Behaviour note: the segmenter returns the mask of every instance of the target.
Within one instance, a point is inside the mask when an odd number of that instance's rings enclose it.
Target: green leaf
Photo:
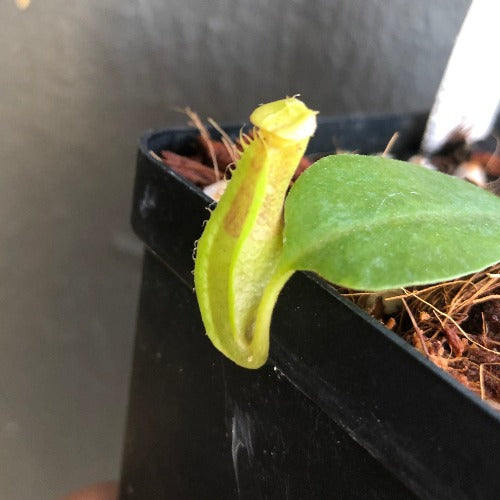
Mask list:
[[[305,270],[314,271],[333,283],[355,289],[380,290],[442,281],[480,270],[500,260],[500,198],[462,180],[407,163],[380,157],[368,157],[357,155],[336,155],[323,158],[305,172],[294,185],[286,201],[285,212],[284,246],[279,268],[284,272],[292,270]]]

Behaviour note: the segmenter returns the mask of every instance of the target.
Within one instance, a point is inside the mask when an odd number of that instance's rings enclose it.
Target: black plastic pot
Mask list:
[[[430,499],[497,499],[500,489],[500,417],[496,412],[396,336],[314,276],[298,272],[284,288],[273,316],[270,359],[265,367],[255,372],[238,367],[218,353],[204,334],[193,290],[192,244],[200,235],[210,199],[149,154],[167,148],[186,154],[191,149],[195,131],[175,129],[147,133],[140,141],[132,220],[135,231],[146,245],[121,486],[121,498],[156,499],[398,499],[419,497]],[[417,148],[425,116],[360,117],[322,119],[309,152],[330,151],[336,146],[371,153],[382,150],[393,133],[400,131],[399,154],[409,154]],[[240,127],[229,127],[228,132],[235,136]]]

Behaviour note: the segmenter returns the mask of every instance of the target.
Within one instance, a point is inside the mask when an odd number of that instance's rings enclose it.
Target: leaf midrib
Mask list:
[[[401,226],[407,224],[414,223],[416,218],[426,217],[425,223],[434,219],[446,219],[451,215],[456,219],[460,218],[460,213],[454,212],[447,210],[448,211],[438,213],[425,211],[416,213],[410,213],[382,219],[371,223],[374,226],[389,226],[399,222]],[[370,224],[368,220],[361,224],[356,224],[337,232],[331,237],[331,233],[327,233],[327,243],[334,242],[343,238],[349,234],[360,230]],[[492,213],[476,210],[463,215],[462,217],[467,219],[480,218],[483,223],[485,219],[491,219],[500,226],[500,221],[499,216]],[[303,260],[303,257],[314,252],[319,248],[326,246],[325,239],[321,240],[304,251],[299,253],[297,257],[292,260],[296,262]],[[294,265],[285,267],[296,269]],[[286,256],[286,250],[282,253]]]

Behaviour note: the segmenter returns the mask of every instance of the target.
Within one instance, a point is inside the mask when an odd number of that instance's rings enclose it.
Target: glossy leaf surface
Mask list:
[[[279,268],[283,272],[293,270],[307,270],[316,272],[333,283],[354,289],[377,290],[442,281],[480,270],[500,260],[500,198],[459,179],[404,162],[385,158],[356,155],[336,155],[321,159],[304,173],[294,186],[287,199],[285,210],[284,246]]]

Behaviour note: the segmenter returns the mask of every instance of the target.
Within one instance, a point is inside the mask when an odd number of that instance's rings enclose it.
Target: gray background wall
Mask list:
[[[0,13],[0,498],[15,500],[52,498],[80,485],[102,479],[118,477],[140,269],[140,247],[129,231],[128,221],[137,137],[142,129],[185,121],[173,108],[187,105],[222,122],[244,120],[256,104],[299,92],[310,105],[325,114],[425,110],[431,103],[454,39],[470,0],[197,0],[89,0],[80,2],[63,0],[33,0],[27,11],[18,10],[15,0],[1,0]]]

